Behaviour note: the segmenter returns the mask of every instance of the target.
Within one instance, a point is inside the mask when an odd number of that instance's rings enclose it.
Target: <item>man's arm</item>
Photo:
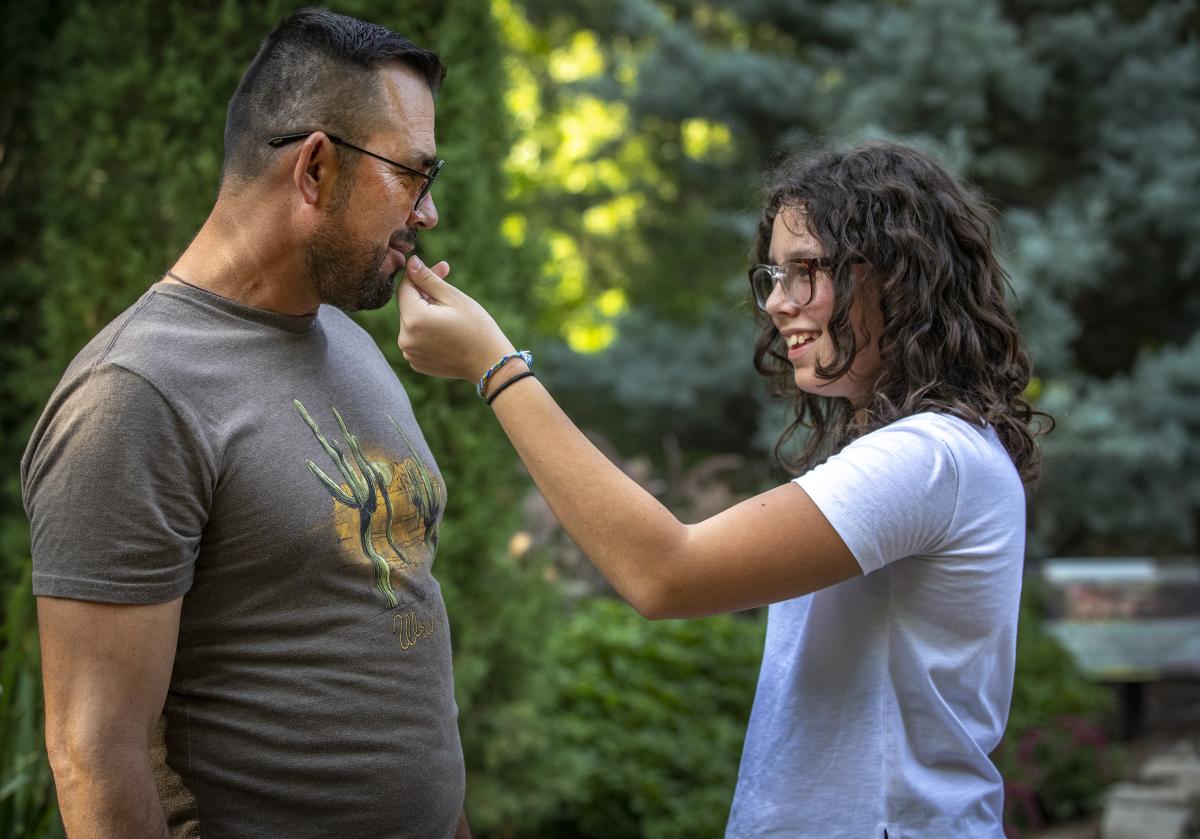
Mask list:
[[[114,605],[39,596],[38,609],[46,715],[46,743],[64,824],[71,839],[99,839],[103,837],[166,837],[166,821],[149,763],[149,742],[165,701],[175,654],[182,598],[155,605]]]
[[[453,839],[472,839],[467,817],[464,809],[460,814],[460,818]]]

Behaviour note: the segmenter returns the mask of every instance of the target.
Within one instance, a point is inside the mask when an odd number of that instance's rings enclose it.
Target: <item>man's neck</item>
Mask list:
[[[181,281],[253,308],[294,315],[315,313],[321,302],[315,290],[306,280],[307,272],[303,263],[303,248],[282,232],[283,220],[266,211],[258,214],[224,206],[220,200],[195,238],[169,271]]]

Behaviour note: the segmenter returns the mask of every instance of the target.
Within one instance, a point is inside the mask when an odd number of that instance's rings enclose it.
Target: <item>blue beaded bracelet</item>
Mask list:
[[[487,383],[493,375],[510,360],[514,358],[519,358],[523,360],[528,367],[532,368],[532,353],[528,350],[520,350],[505,355],[489,369],[482,376],[476,387],[477,395],[483,400]]]

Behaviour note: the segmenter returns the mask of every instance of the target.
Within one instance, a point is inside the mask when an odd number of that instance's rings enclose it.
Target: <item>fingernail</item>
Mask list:
[[[420,257],[413,253],[408,259],[408,264],[413,272],[419,271],[425,267]]]

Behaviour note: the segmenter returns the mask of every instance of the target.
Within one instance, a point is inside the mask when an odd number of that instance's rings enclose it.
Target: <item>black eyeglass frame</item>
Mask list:
[[[820,270],[829,271],[835,266],[834,258],[827,257],[802,257],[788,260],[780,265],[764,264],[756,265],[749,269],[747,276],[755,301],[759,308],[765,311],[767,302],[776,285],[782,283],[788,300],[798,306],[807,306],[812,300],[815,294],[816,272]],[[807,273],[809,288],[807,300],[800,301],[788,286],[788,270],[790,266],[796,266]],[[771,278],[770,286],[761,288],[755,280],[755,275],[764,272]]]
[[[441,159],[436,160],[430,173],[426,173],[399,163],[346,141],[338,136],[324,132],[333,144],[344,146],[381,161],[406,173],[424,180],[413,206],[414,210],[420,207],[422,202],[431,189],[434,181],[444,166],[445,161]],[[288,144],[303,140],[317,131],[309,131],[276,136],[267,141],[268,145],[278,148]]]

